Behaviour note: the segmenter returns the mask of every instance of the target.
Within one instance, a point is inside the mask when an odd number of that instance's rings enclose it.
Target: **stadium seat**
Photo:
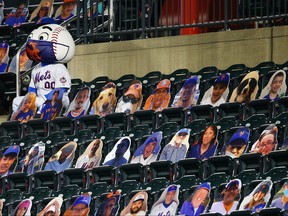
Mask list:
[[[5,121],[7,122],[2,122],[0,126],[0,136],[9,136],[14,139],[20,139],[22,138],[24,134],[24,130],[23,126],[20,122],[16,121]]]
[[[51,132],[59,131],[63,131],[66,135],[74,135],[75,133],[75,125],[74,120],[67,117],[56,117],[54,120],[50,121]]]
[[[281,182],[281,180],[287,176],[287,168],[285,166],[281,166],[279,167],[274,167],[268,171],[264,173],[262,173],[259,177],[259,179],[266,179],[268,177],[272,179],[270,180],[274,183]]]
[[[3,194],[1,196],[2,199],[5,199],[5,207],[11,208],[13,204],[13,203],[18,202],[21,200],[22,196],[22,192],[18,189],[11,189],[7,191]]]
[[[154,178],[150,181],[148,181],[148,182],[141,185],[140,188],[140,189],[145,190],[151,191],[149,192],[152,193],[156,192],[161,191],[161,190],[166,188],[168,184],[168,180],[164,177],[160,177],[158,178]]]
[[[180,185],[181,185],[181,186],[180,190],[182,191],[190,189],[191,187],[197,184],[197,180],[195,175],[185,175],[181,177],[173,182],[173,184]]]
[[[285,166],[288,170],[288,159],[287,161],[288,155],[288,151],[284,150],[279,150],[277,151],[273,151],[267,156],[267,160],[265,160],[265,163],[266,171],[268,171],[275,167]]]
[[[183,69],[178,69],[174,71],[170,74],[162,74],[162,79],[167,79],[171,81],[171,90],[170,88],[171,95],[175,95],[180,90],[182,86],[182,82],[188,78],[190,74],[189,70],[185,68],[181,68]]]
[[[283,210],[282,210],[279,208],[275,208],[269,207],[271,208],[266,208],[262,209],[259,213],[259,216],[273,216],[271,215],[276,216],[283,216],[284,214],[283,215]]]
[[[273,109],[272,108],[272,103],[269,101],[271,100],[263,99],[256,99],[251,101],[247,104],[246,104],[244,112],[244,119],[248,119],[247,118],[256,114],[265,114],[267,118],[269,118],[273,117],[272,114]]]
[[[94,199],[101,196],[103,193],[107,193],[110,189],[110,185],[108,183],[104,182],[99,182],[95,183],[88,188],[82,191],[85,192],[91,192],[91,194],[92,192],[91,197]]]
[[[207,124],[206,120],[202,119],[198,119],[191,121],[186,127],[186,128],[190,128],[191,129],[190,136],[192,136],[198,134],[199,134],[205,130],[207,126]]]
[[[175,122],[181,127],[182,127],[186,126],[188,121],[186,113],[186,111],[184,111],[182,107],[170,107],[164,109],[160,112],[156,112],[156,121],[158,126],[160,126],[165,123],[168,122]]]
[[[152,129],[152,130],[158,127],[158,125],[156,123],[156,115],[154,111],[152,110],[140,110],[135,112],[134,112],[132,116],[131,123],[132,121],[131,126],[133,127],[137,125],[149,125]]]
[[[140,80],[142,84],[143,101],[145,102],[147,98],[148,98],[150,94],[152,94],[154,87],[162,78],[162,73],[159,71],[152,71],[147,73],[142,77],[137,77],[136,79]]]
[[[76,184],[77,185],[81,188],[86,188],[86,184],[87,182],[86,177],[86,173],[84,169],[80,168],[68,168],[70,169],[65,169],[63,172],[62,179],[63,177],[63,185],[72,185]]]
[[[225,117],[224,117],[214,123],[217,127],[219,129],[219,133],[223,133],[234,127],[236,127],[238,125],[238,121],[237,117],[233,116],[227,116]]]
[[[110,113],[112,114],[108,114],[104,117],[102,117],[102,122],[104,126],[104,130],[105,130],[110,127],[121,127],[119,128],[123,131],[127,131],[130,130],[131,127],[130,122],[129,115],[128,115],[124,113]]]
[[[263,174],[263,160],[261,154],[255,153],[247,153],[243,154],[237,159],[238,163],[238,172],[236,173],[239,173],[244,170],[251,169],[255,169],[256,171],[257,172],[261,174],[262,172]]]
[[[14,189],[18,189],[22,192],[28,192],[30,188],[30,183],[29,178],[26,173],[18,172],[14,172],[5,177],[2,177],[2,184],[4,184],[3,187],[2,193],[6,191],[7,190]]]
[[[150,181],[155,178],[165,177],[168,181],[172,182],[174,176],[172,163],[169,161],[155,161],[151,163],[150,162],[149,168],[146,166],[145,174],[147,177],[146,181]]]
[[[218,213],[202,213],[201,216],[222,216],[222,214]]]
[[[142,164],[138,163],[134,163],[132,164],[126,164],[122,165],[119,169],[119,177],[118,182],[120,182],[128,180],[136,180],[141,183],[145,182],[144,181],[145,176],[144,175],[144,167]]]
[[[246,169],[248,170],[243,170],[234,177],[232,178],[240,179],[241,181],[243,186],[248,185],[246,184],[250,184],[250,182],[254,180],[258,180],[259,173],[254,169]]]
[[[78,121],[77,122],[77,131],[79,131],[83,129],[90,129],[94,134],[102,132],[102,126],[101,121],[99,116],[95,115],[85,115],[81,117],[80,117]]]
[[[175,122],[166,122],[156,129],[153,130],[153,132],[162,131],[162,140],[161,144],[162,148],[160,149],[163,149],[166,144],[168,144],[173,137],[179,129],[179,127],[177,123]]]
[[[206,178],[214,173],[217,173],[224,172],[228,178],[234,174],[233,162],[231,156],[219,155],[217,156],[213,156],[204,162],[204,177]]]
[[[23,132],[26,134],[34,133],[38,135],[40,137],[47,137],[50,133],[50,129],[48,121],[41,119],[32,119],[30,120],[24,124],[25,131]]]
[[[243,108],[241,104],[236,102],[226,102],[228,103],[223,103],[219,105],[217,110],[218,115],[218,119],[220,119],[227,116],[232,116],[236,117],[239,121],[242,121],[243,119]]]
[[[206,80],[210,80],[211,77],[216,76],[218,75],[219,71],[217,67],[213,66],[206,66],[208,67],[204,67],[197,72],[191,73],[192,77],[193,75],[197,75],[201,80],[201,82],[205,81]]]
[[[230,79],[232,79],[236,77],[238,77],[242,75],[247,73],[248,69],[246,65],[244,64],[235,64],[228,67],[228,68],[224,70],[220,70],[219,73],[222,74],[226,73],[230,73]]]
[[[264,114],[255,114],[249,117],[245,120],[240,123],[240,125],[250,128],[251,130],[255,130],[253,129],[257,128],[262,125],[266,124],[268,121],[267,116]]]
[[[60,175],[58,175],[56,171],[50,170],[41,170],[43,171],[39,171],[30,176],[31,179],[32,177],[33,184],[33,188],[42,187],[48,187],[53,190],[56,191],[60,189]]]
[[[274,106],[274,116],[280,115],[280,114],[288,112],[288,96],[284,96],[286,97],[282,97],[278,100],[276,102],[275,100],[273,104]]]
[[[203,171],[202,164],[201,160],[199,160],[195,158],[185,158],[187,159],[183,159],[177,162],[177,174],[176,179],[178,179],[186,175],[194,175],[196,178],[197,182],[202,181],[204,176],[203,175]]]
[[[84,81],[83,84],[83,86],[88,86],[90,87],[92,92],[99,91],[101,91],[102,87],[110,81],[109,77],[105,76],[99,76],[97,77],[91,81],[89,82]]]
[[[193,120],[193,121],[197,119],[205,119],[207,123],[212,122],[210,123],[214,122],[213,109],[212,105],[196,105],[198,106],[194,106],[189,110],[187,110],[189,119]]]
[[[24,136],[20,139],[14,141],[14,145],[15,144],[20,146],[20,152],[18,156],[20,158],[24,157],[28,152],[31,148],[32,146],[38,142],[38,135],[33,133],[32,133]]]
[[[87,185],[91,185],[98,182],[105,182],[112,186],[116,185],[115,184],[115,171],[114,167],[110,166],[106,166],[102,165],[103,166],[95,167],[87,172],[87,180],[89,181]]]
[[[66,141],[73,141],[77,143],[77,149],[79,154],[75,156],[79,157],[85,150],[86,146],[87,148],[86,144],[91,142],[92,138],[93,138],[93,134],[91,130],[89,129],[84,129],[79,131],[74,135],[68,136],[67,137]]]
[[[0,136],[0,151],[4,150],[4,148],[13,144],[13,140],[11,136]]]
[[[236,210],[232,212],[231,211],[230,216],[253,216],[253,213],[249,210]]]
[[[123,75],[119,78],[115,80],[110,80],[114,83],[115,83],[117,89],[116,94],[117,98],[120,98],[123,94],[126,89],[131,83],[133,81],[137,78],[136,77],[134,74],[127,74]]]
[[[71,86],[69,94],[70,101],[71,99],[71,102],[76,95],[79,90],[83,87],[83,83],[82,79],[78,78],[72,78],[71,81]]]

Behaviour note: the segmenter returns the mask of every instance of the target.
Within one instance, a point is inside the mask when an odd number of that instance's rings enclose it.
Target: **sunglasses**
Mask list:
[[[127,103],[130,102],[133,104],[134,104],[138,103],[140,99],[137,99],[133,97],[129,97],[128,94],[126,97],[124,94],[123,98],[123,102]]]

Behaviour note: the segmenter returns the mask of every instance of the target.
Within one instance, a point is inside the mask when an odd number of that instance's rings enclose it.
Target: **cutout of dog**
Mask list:
[[[95,114],[101,116],[105,116],[113,112],[116,105],[117,98],[116,97],[116,85],[112,82],[108,82],[102,89],[102,90],[97,98],[93,103],[90,114],[94,115]]]
[[[258,85],[259,76],[258,71],[252,71],[246,75],[238,86],[233,91],[229,101],[231,102],[246,103],[250,102],[250,101],[255,99],[257,93],[259,88]]]

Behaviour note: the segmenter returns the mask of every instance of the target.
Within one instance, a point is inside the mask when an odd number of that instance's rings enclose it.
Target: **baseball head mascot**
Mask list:
[[[51,101],[54,91],[58,90],[62,98],[62,103],[63,107],[68,107],[69,103],[68,93],[71,85],[71,79],[67,69],[64,64],[69,62],[74,55],[75,49],[75,44],[73,39],[67,29],[59,25],[51,18],[45,18],[50,19],[53,24],[46,24],[42,25],[40,20],[40,26],[32,31],[28,37],[26,44],[26,51],[29,58],[35,62],[39,63],[32,71],[28,92],[35,92],[37,96],[36,101],[36,105],[39,109],[47,99]],[[17,109],[17,100],[14,99],[13,104],[13,110]],[[47,23],[46,19],[45,23]]]

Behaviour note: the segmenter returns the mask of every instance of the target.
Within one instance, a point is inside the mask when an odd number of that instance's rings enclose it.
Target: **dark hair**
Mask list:
[[[213,131],[215,136],[214,137],[211,141],[210,144],[215,144],[215,143],[217,136],[218,130],[216,125],[210,124],[212,125],[207,126],[203,133],[202,134],[198,142],[198,143],[202,144],[203,137],[205,133],[208,129],[209,128],[211,128]]]
[[[273,82],[275,78],[278,77],[284,77],[284,74],[281,70],[279,73],[275,72],[276,73],[278,74],[275,74],[274,79],[273,77]]]

